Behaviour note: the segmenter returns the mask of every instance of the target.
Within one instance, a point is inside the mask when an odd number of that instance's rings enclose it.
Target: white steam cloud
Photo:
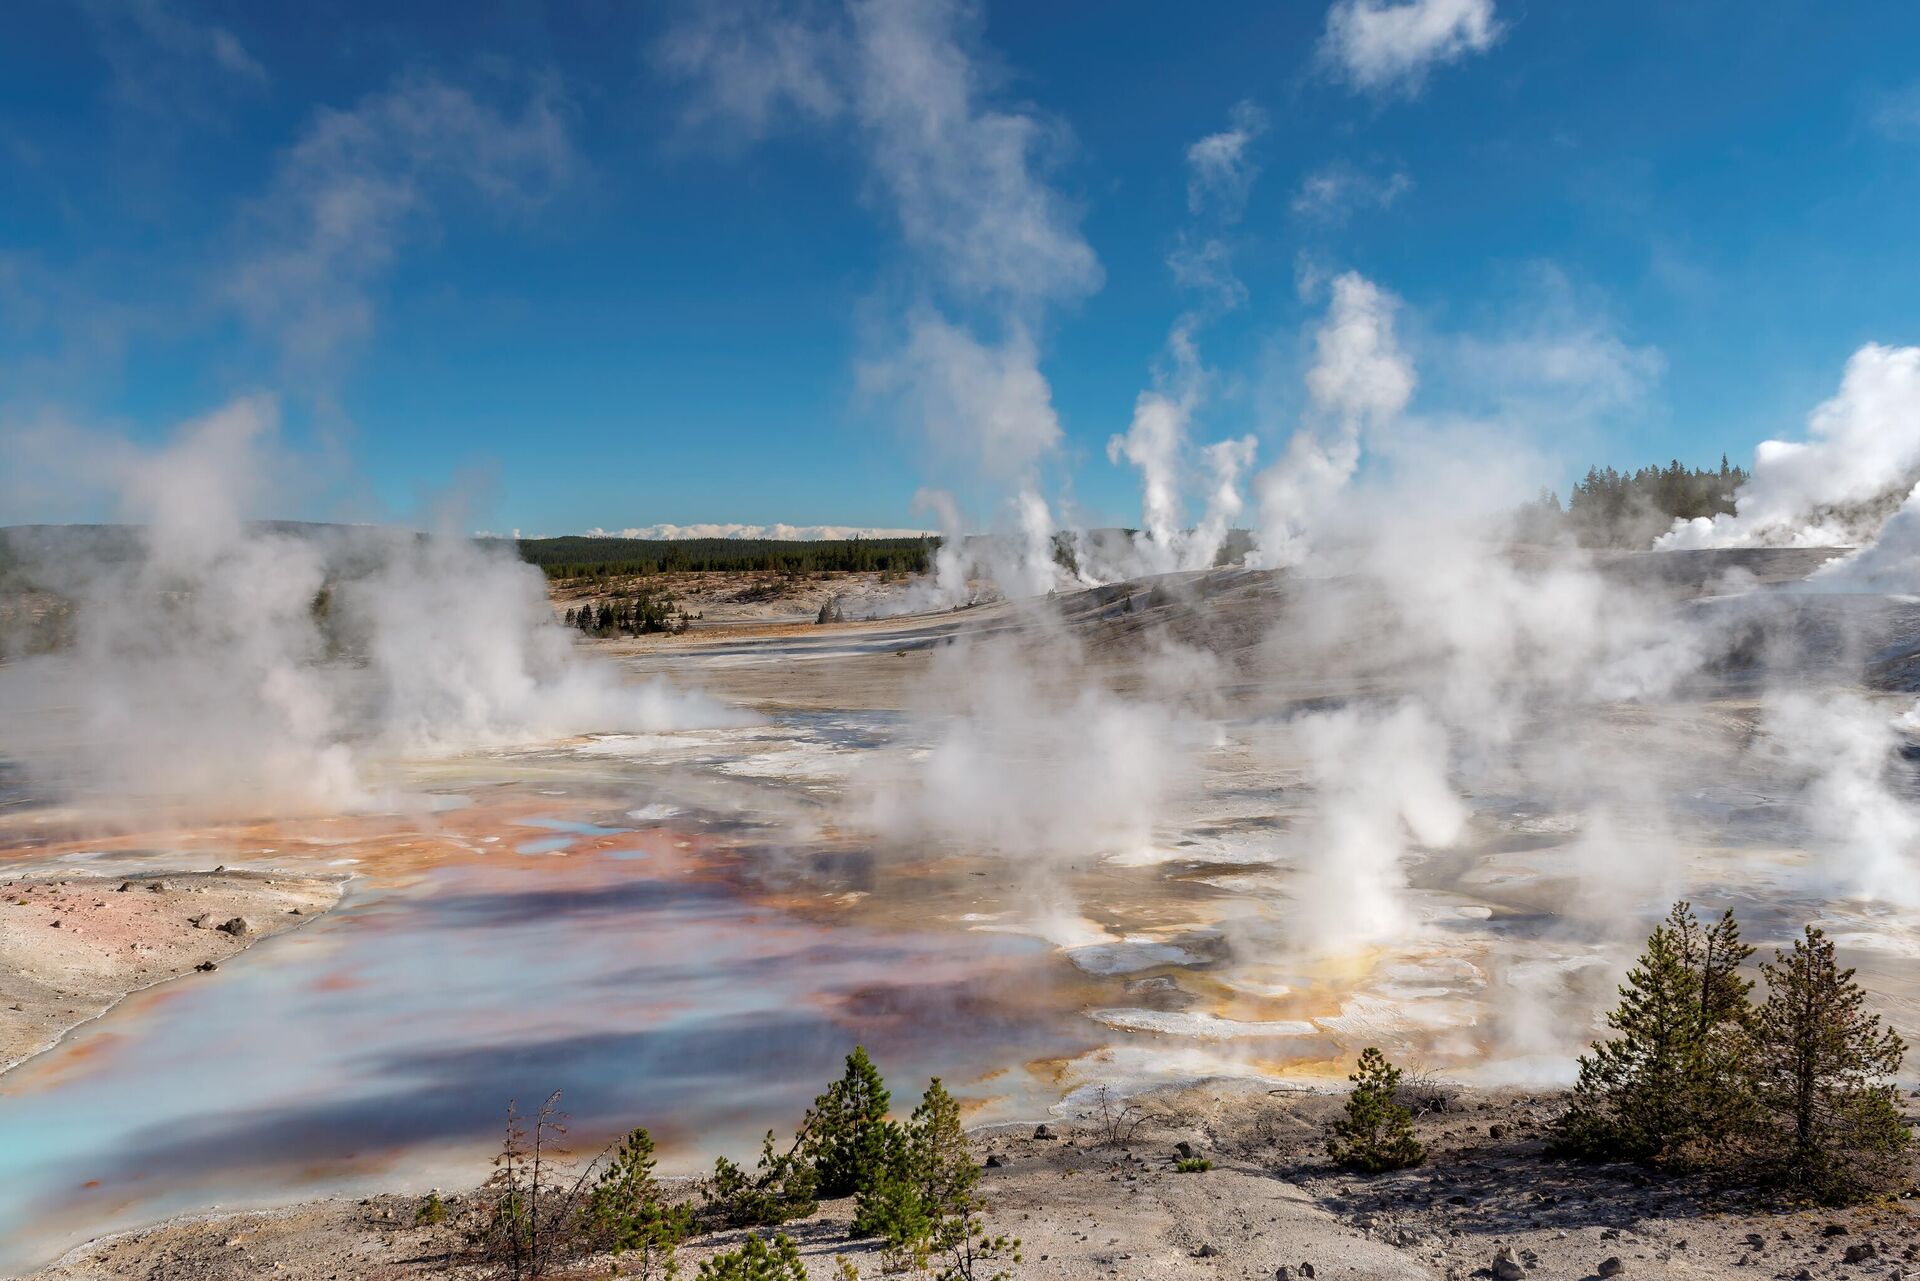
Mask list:
[[[323,812],[383,802],[368,791],[360,761],[365,752],[455,751],[599,730],[639,730],[735,723],[738,713],[660,682],[628,685],[611,665],[582,657],[547,605],[543,575],[510,555],[463,538],[368,527],[263,528],[248,521],[290,462],[276,451],[277,414],[272,400],[251,397],[183,427],[168,446],[149,452],[112,440],[73,438],[80,469],[66,484],[106,487],[131,527],[132,545],[98,554],[52,546],[48,577],[74,587],[73,649],[0,666],[0,697],[20,764],[50,788],[69,788],[110,805],[156,802],[198,812]]]
[[[1838,393],[1812,412],[1806,441],[1767,440],[1756,448],[1750,479],[1739,490],[1735,514],[1677,522],[1659,545],[1672,549],[1758,545],[1815,546],[1854,545],[1869,539],[1920,478],[1920,348],[1868,344],[1850,358]]]

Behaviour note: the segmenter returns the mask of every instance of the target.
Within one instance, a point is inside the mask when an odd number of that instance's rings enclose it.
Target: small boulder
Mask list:
[[[243,917],[233,917],[215,928],[236,938],[246,936],[250,931],[250,924]]]
[[[1502,1140],[1506,1137],[1507,1131],[1505,1126],[1495,1124],[1488,1127],[1487,1134],[1489,1139],[1496,1141]]]
[[[1511,1246],[1503,1245],[1496,1250],[1491,1263],[1491,1272],[1496,1281],[1524,1281],[1526,1274],[1525,1268],[1516,1260]]]
[[[1864,1262],[1874,1259],[1877,1253],[1874,1246],[1869,1242],[1861,1242],[1849,1246],[1843,1254],[1843,1264],[1855,1264]]]
[[[218,967],[213,961],[204,961],[196,966],[195,969],[200,972],[214,972]]]
[[[1210,1243],[1204,1243],[1191,1252],[1191,1257],[1200,1258],[1210,1258],[1218,1256],[1220,1251]]]
[[[1058,1136],[1051,1130],[1049,1126],[1044,1123],[1037,1125],[1032,1137],[1038,1140],[1049,1140],[1054,1139]]]
[[[204,929],[209,918],[207,914],[205,913],[188,918],[188,922],[190,926],[196,929]]]
[[[1002,1168],[1004,1163],[998,1154],[989,1154],[984,1163],[984,1167],[990,1169],[995,1169]]]
[[[1625,1265],[1619,1256],[1609,1256],[1596,1267],[1596,1274],[1602,1278],[1611,1278],[1619,1275],[1625,1271]]]
[[[1821,1236],[1831,1238],[1848,1234],[1848,1228],[1843,1224],[1836,1222],[1829,1222],[1821,1228]]]
[[[1192,1158],[1194,1154],[1194,1150],[1190,1142],[1183,1140],[1175,1143],[1175,1148],[1179,1156],[1183,1159],[1188,1159]]]

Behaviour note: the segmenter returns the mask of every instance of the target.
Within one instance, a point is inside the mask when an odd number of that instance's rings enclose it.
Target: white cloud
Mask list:
[[[668,72],[689,82],[693,90],[683,113],[683,122],[696,130],[711,127],[735,130],[754,140],[768,136],[784,123],[830,120],[846,108],[846,61],[851,53],[845,29],[830,12],[816,6],[790,7],[757,0],[751,3],[700,5],[685,21],[670,28],[654,51],[657,61]]]
[[[216,69],[231,82],[257,88],[268,83],[267,71],[232,32],[220,25],[197,23],[162,0],[92,0],[84,7],[101,40],[101,48],[113,72],[115,91],[127,102],[144,110],[162,113],[205,106],[199,100],[206,83],[206,70]]]
[[[920,423],[927,439],[942,458],[963,463],[979,475],[1012,482],[1028,480],[1041,459],[1059,446],[1061,431],[1046,378],[1038,369],[1036,349],[1025,331],[1016,327],[1000,344],[984,342],[969,330],[927,310],[910,317],[908,341],[896,355],[861,367],[862,390],[893,399]]]
[[[1033,114],[993,109],[978,101],[980,73],[961,44],[957,27],[970,11],[947,0],[861,0],[852,7],[861,69],[857,110],[870,139],[876,174],[890,195],[908,242],[924,253],[947,282],[967,291],[1036,300],[1078,297],[1098,289],[1103,277],[1098,260],[1078,230],[1075,210],[1038,175],[1047,154],[1063,137],[1060,128]]]
[[[1869,118],[1874,127],[1889,139],[1902,142],[1920,141],[1920,80],[1902,88],[1879,95],[1871,107]]]
[[[242,234],[245,251],[225,282],[227,296],[256,330],[277,346],[293,373],[324,374],[340,350],[370,331],[374,309],[373,289],[409,236],[431,227],[436,196],[450,189],[498,206],[531,208],[571,174],[577,160],[558,100],[545,88],[534,91],[518,116],[506,114],[462,89],[431,78],[404,78],[391,88],[365,97],[350,110],[321,110],[298,143],[282,154],[270,190],[250,208]]]
[[[1242,101],[1233,108],[1228,129],[1201,138],[1186,149],[1189,212],[1196,214],[1212,210],[1224,221],[1234,221],[1243,211],[1250,186],[1259,169],[1248,154],[1249,145],[1267,129],[1265,113],[1251,101]]]
[[[1320,56],[1358,88],[1370,92],[1419,92],[1431,67],[1490,49],[1504,31],[1495,16],[1493,0],[1336,0],[1329,13]]]
[[[1077,211],[1040,176],[1049,158],[1063,148],[1065,129],[1034,112],[997,108],[983,101],[984,75],[963,39],[975,9],[959,0],[848,0],[844,7],[762,0],[702,5],[666,33],[655,52],[663,67],[690,85],[689,123],[736,128],[750,137],[765,136],[784,118],[820,123],[849,116],[860,130],[875,179],[908,242],[940,282],[966,293],[1034,302],[1082,296],[1098,288],[1103,276],[1097,258],[1077,229]]]
[[[1365,208],[1388,208],[1412,188],[1412,181],[1406,173],[1397,170],[1385,175],[1370,173],[1346,161],[1335,161],[1305,176],[1290,203],[1293,211],[1302,217],[1326,223],[1344,222],[1354,211]]]
[[[611,537],[647,540],[677,540],[700,539],[806,541],[924,537],[930,533],[926,530],[822,525],[747,524],[729,522],[685,525],[665,523],[613,531],[595,527],[585,532],[587,537]]]

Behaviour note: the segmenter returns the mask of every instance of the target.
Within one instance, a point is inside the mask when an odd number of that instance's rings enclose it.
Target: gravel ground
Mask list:
[[[130,992],[213,967],[257,941],[304,923],[338,903],[345,878],[220,871],[119,876],[18,876],[0,882],[0,1072],[52,1046],[72,1027],[101,1015]]]
[[[1022,1262],[1009,1268],[1013,1278],[1275,1278],[1358,1281],[1410,1278],[1525,1277],[1545,1281],[1606,1276],[1798,1278],[1901,1277],[1920,1255],[1920,1226],[1904,1199],[1845,1212],[1765,1208],[1694,1182],[1656,1177],[1630,1168],[1581,1166],[1543,1158],[1541,1134],[1561,1102],[1557,1097],[1464,1091],[1418,1124],[1431,1160],[1418,1169],[1369,1178],[1328,1168],[1323,1155],[1324,1130],[1341,1103],[1336,1095],[1234,1082],[1197,1085],[1145,1096],[1137,1131],[1117,1142],[1096,1121],[1049,1120],[1050,1138],[1025,1125],[976,1131],[969,1138],[985,1169],[981,1186],[989,1229],[1020,1237]],[[481,1274],[459,1263],[454,1231],[412,1226],[418,1199],[387,1196],[363,1201],[320,1201],[262,1213],[202,1216],[91,1243],[35,1276],[36,1281],[225,1281],[264,1276],[300,1281],[348,1281]],[[869,1278],[882,1275],[882,1260],[872,1245],[846,1240],[852,1204],[843,1200],[788,1228],[816,1278],[832,1277],[842,1254]],[[681,1251],[682,1273],[741,1237],[725,1232],[702,1238]],[[581,1278],[619,1274],[620,1259],[582,1260],[562,1275]],[[1215,1167],[1195,1174],[1175,1170],[1182,1144]]]

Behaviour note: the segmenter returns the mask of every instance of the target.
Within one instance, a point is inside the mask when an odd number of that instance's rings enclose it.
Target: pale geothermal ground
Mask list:
[[[1897,1213],[1756,1215],[1631,1171],[1575,1169],[1534,1159],[1543,1125],[1648,923],[1676,896],[1735,911],[1763,947],[1816,920],[1837,936],[1894,1027],[1920,1032],[1920,919],[1822,888],[1798,780],[1764,750],[1760,687],[1732,668],[1675,699],[1540,710],[1463,774],[1466,823],[1451,844],[1388,849],[1384,872],[1401,924],[1368,947],[1299,947],[1297,937],[1368,909],[1363,893],[1304,868],[1327,784],[1280,726],[1294,711],[1384,695],[1415,674],[1359,656],[1331,671],[1276,659],[1264,621],[1300,605],[1284,581],[1226,570],[1155,591],[1145,585],[1064,596],[1045,624],[1007,604],[822,628],[769,620],[595,646],[640,675],[664,674],[758,713],[746,727],[584,738],[384,766],[391,790],[416,799],[389,812],[185,828],[118,816],[115,833],[22,790],[1,810],[8,1047],[65,1039],[0,1078],[0,1270],[37,1268],[86,1239],[46,1277],[442,1276],[441,1243],[410,1227],[414,1195],[478,1183],[505,1104],[563,1090],[578,1147],[646,1124],[675,1175],[751,1154],[768,1126],[787,1134],[853,1042],[867,1045],[905,1106],[939,1074],[970,1107],[993,1227],[1025,1240],[1019,1277],[1268,1277],[1306,1261],[1320,1277],[1442,1277],[1484,1269],[1504,1244],[1539,1278],[1585,1277],[1612,1255],[1633,1275],[1836,1275],[1903,1268],[1913,1231]],[[1323,1126],[1357,1050],[1372,1043],[1467,1087],[1453,1107],[1421,1120],[1436,1152],[1428,1168],[1362,1181],[1325,1168]],[[1807,681],[1856,685],[1897,715],[1920,634],[1910,605],[1882,601],[1829,645],[1823,604],[1805,619]],[[1137,1092],[1154,1117],[1130,1146],[1105,1145],[1082,1117],[1098,1083]],[[1705,584],[1735,558],[1615,565],[1615,572],[1673,576],[1671,609],[1714,608]],[[1181,662],[1184,715],[1146,724],[1112,713],[1108,692],[1147,689]],[[1121,784],[1055,768],[1092,742],[1123,775],[1139,737],[1161,748]],[[847,1205],[796,1231],[821,1277],[839,1250]],[[1816,551],[1739,558],[1762,581],[1793,582],[1825,557]],[[915,781],[986,760],[983,791],[925,795]],[[1064,643],[1091,690],[1064,701],[1044,654]],[[981,644],[1023,656],[1003,683],[993,662],[947,667]],[[241,939],[190,926],[202,908],[250,922]],[[1204,1175],[1171,1172],[1181,1140],[1216,1162]],[[100,955],[75,960],[54,896]],[[1875,1264],[1838,1262],[1869,1242]],[[1030,1138],[1042,1120],[1068,1137]]]

